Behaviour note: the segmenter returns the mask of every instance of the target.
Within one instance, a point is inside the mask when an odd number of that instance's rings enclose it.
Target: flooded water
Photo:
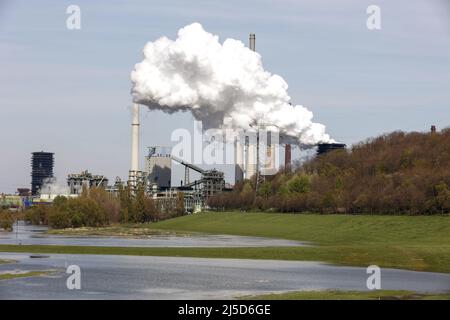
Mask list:
[[[71,236],[44,234],[49,229],[44,226],[40,226],[30,225],[20,222],[18,226],[15,224],[13,232],[8,232],[0,231],[0,244],[44,245],[86,246],[107,246],[130,247],[263,247],[300,246],[305,244],[300,242],[288,240],[226,235],[182,234],[154,234],[148,237],[142,238],[118,237],[90,236]]]
[[[0,253],[0,259],[14,259],[17,263],[0,265],[0,271],[5,270],[55,270],[55,273],[47,276],[0,281],[0,299],[229,299],[239,296],[298,290],[318,290],[333,289],[367,291],[366,282],[368,276],[365,268],[353,267],[341,267],[312,262],[289,261],[230,259],[181,258],[177,257],[152,257],[50,254],[48,258],[34,259],[27,254]],[[381,288],[387,290],[408,290],[420,292],[450,292],[450,274],[445,274],[388,269],[381,269]],[[65,283],[69,275],[64,272],[68,265],[79,265],[81,272],[81,290],[68,290]]]

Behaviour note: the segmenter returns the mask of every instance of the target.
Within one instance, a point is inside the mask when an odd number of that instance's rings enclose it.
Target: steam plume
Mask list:
[[[42,194],[63,195],[67,195],[71,192],[68,186],[58,184],[57,180],[53,177],[54,178],[47,178],[43,180],[43,183],[40,189],[40,193]]]
[[[169,113],[180,111],[190,111],[197,120],[202,120],[205,128],[222,128],[247,129],[253,125],[261,125],[278,127],[283,138],[302,145],[312,145],[322,142],[333,142],[325,131],[325,125],[312,122],[313,113],[301,105],[289,105],[290,98],[287,92],[288,84],[279,76],[268,72],[263,69],[260,55],[246,47],[240,40],[227,39],[221,44],[217,36],[205,31],[199,23],[193,23],[179,30],[177,40],[171,40],[166,37],[162,37],[153,42],[148,42],[144,49],[144,60],[136,65],[131,74],[133,99],[137,103],[146,105],[151,109],[157,109]]]

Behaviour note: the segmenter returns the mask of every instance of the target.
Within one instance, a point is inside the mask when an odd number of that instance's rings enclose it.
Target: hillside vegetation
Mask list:
[[[396,132],[378,137],[353,146],[350,150],[338,150],[327,153],[305,163],[294,172],[282,171],[275,175],[267,178],[260,186],[255,197],[255,180],[245,181],[231,193],[218,195],[210,198],[209,205],[217,210],[238,209],[253,209],[286,212],[301,212],[305,211],[327,213],[410,214],[448,214],[450,210],[450,128],[434,133],[412,133]]]

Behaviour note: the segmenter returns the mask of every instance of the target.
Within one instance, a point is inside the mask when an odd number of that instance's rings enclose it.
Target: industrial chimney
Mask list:
[[[256,51],[255,44],[255,34],[250,34],[249,39],[249,47],[252,51]]]
[[[139,171],[139,136],[140,128],[139,109],[139,105],[137,104],[133,104],[132,111],[132,134],[131,157],[131,165],[130,170],[135,172]]]
[[[245,166],[245,178],[250,179],[254,175],[255,175],[258,169],[257,167],[258,157],[257,151],[258,149],[256,144],[258,143],[256,137],[253,141],[247,133],[245,139],[246,150],[245,159],[246,157]],[[255,34],[249,34],[249,48],[253,51],[255,51]],[[255,137],[252,135],[253,139]]]
[[[291,146],[290,144],[286,144],[285,147],[285,168],[286,170],[290,170],[291,168]]]
[[[133,104],[132,109],[132,124],[131,122],[132,130],[131,153],[131,167],[130,167],[128,183],[134,192],[138,184],[138,181],[143,181],[143,172],[139,170],[139,137],[140,133],[139,104]]]

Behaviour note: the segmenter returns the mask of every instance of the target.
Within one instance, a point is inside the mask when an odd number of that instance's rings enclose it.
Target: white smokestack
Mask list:
[[[287,92],[288,85],[281,77],[264,70],[260,55],[247,47],[240,41],[228,38],[221,44],[217,36],[205,31],[200,24],[194,23],[179,30],[177,39],[173,40],[163,37],[153,42],[148,42],[144,49],[144,60],[136,65],[131,74],[132,94],[135,102],[146,105],[151,109],[161,110],[168,113],[180,111],[190,111],[196,119],[202,121],[205,129],[214,128],[250,129],[250,125],[270,125],[278,128],[283,137],[291,139],[293,143],[312,146],[318,143],[334,141],[325,132],[325,125],[312,122],[313,113],[301,105],[289,106],[290,98]]]
[[[249,135],[249,140],[248,138],[249,143],[247,148],[246,159],[246,178],[249,179],[254,175],[255,175],[258,169],[257,166],[258,158],[258,154],[257,137],[253,142]],[[249,37],[249,47],[254,53],[255,51],[255,34],[250,34]]]
[[[132,136],[131,159],[131,168],[130,170],[135,172],[139,171],[139,136],[140,132],[139,105],[137,104],[133,104],[132,111]]]

